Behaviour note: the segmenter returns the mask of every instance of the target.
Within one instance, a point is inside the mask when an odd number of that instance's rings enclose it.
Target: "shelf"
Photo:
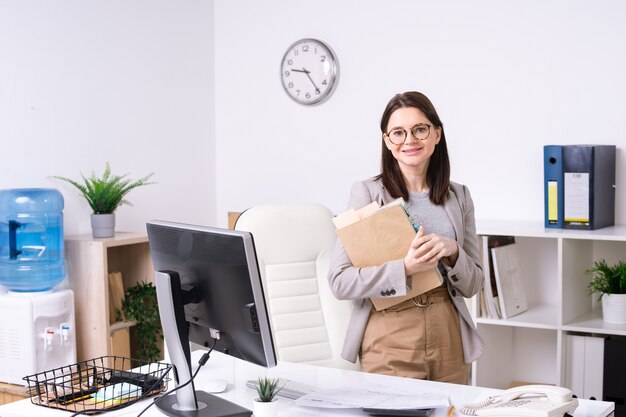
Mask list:
[[[531,237],[545,237],[546,231],[553,229],[545,229],[542,224],[535,222],[517,222],[494,220],[480,220],[476,219],[477,233],[480,235],[497,235],[508,236]]]
[[[581,239],[588,240],[626,241],[626,225],[616,225],[594,230],[559,229],[545,228],[543,223],[528,221],[513,222],[502,220],[476,220],[477,232],[480,235],[504,235],[524,237],[551,238]]]
[[[598,333],[610,335],[615,335],[626,336],[626,325],[606,324],[602,319],[602,314],[601,309],[597,308],[584,313],[563,326],[563,330],[568,331],[587,333]]]
[[[481,317],[475,319],[477,323],[495,325],[532,328],[551,330],[557,330],[559,327],[557,320],[557,307],[549,305],[530,305],[527,311],[511,318],[507,319],[492,319]]]
[[[120,321],[113,323],[111,323],[109,329],[110,329],[110,333],[114,333],[116,331],[124,328],[128,328],[136,325],[137,322],[134,320],[128,320],[124,321]]]
[[[92,242],[102,244],[106,247],[112,247],[130,245],[147,242],[147,238],[145,233],[129,232],[120,232],[116,231],[114,237],[106,238],[94,238],[90,235],[66,236],[65,239],[67,240],[83,242]]]
[[[507,319],[492,319],[481,317],[475,318],[475,323],[480,324],[513,327],[534,328],[538,329],[557,330],[585,333],[598,333],[610,335],[615,335],[626,336],[626,325],[616,325],[605,323],[602,319],[602,313],[600,309],[594,309],[583,314],[571,321],[562,325],[558,324],[556,318],[556,306],[538,306],[530,306],[528,311],[514,317]]]

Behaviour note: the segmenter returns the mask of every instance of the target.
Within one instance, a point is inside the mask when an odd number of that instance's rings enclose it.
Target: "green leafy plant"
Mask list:
[[[258,377],[259,386],[257,388],[258,397],[260,402],[271,402],[279,391],[283,388],[282,387],[278,387],[279,379],[273,379],[265,377]]]
[[[606,261],[603,259],[598,261],[595,261],[593,266],[586,270],[586,274],[590,276],[591,280],[588,286],[589,294],[599,293],[601,297],[604,294],[626,294],[626,264],[623,260],[613,265],[608,265]]]
[[[152,177],[153,172],[135,181],[125,178],[130,174],[125,174],[121,176],[111,174],[110,166],[107,161],[105,170],[101,177],[96,176],[95,171],[90,177],[86,177],[81,173],[83,183],[71,179],[66,177],[56,176],[51,177],[68,182],[77,188],[82,194],[92,209],[94,214],[112,214],[121,205],[125,204],[132,205],[124,197],[132,190],[140,186],[153,184],[147,181]]]
[[[152,283],[141,282],[136,285],[127,289],[125,293],[125,297],[122,303],[122,311],[127,319],[136,321],[134,332],[137,340],[137,359],[141,359],[150,362],[157,362],[160,358],[160,351],[158,347],[159,340],[163,340],[162,330],[159,317],[156,290]]]

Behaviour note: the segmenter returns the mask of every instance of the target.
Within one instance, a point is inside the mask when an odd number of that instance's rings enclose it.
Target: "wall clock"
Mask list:
[[[281,68],[281,78],[284,89],[290,98],[303,105],[311,105],[323,102],[331,95],[336,85],[338,77],[338,64],[335,56],[330,47],[319,40],[307,38],[299,40],[290,45],[283,57]]]

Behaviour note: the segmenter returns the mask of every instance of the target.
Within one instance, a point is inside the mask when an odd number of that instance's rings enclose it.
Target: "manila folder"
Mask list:
[[[393,205],[388,207],[384,207],[365,218],[343,227],[337,229],[337,234],[349,257],[355,267],[379,266],[388,261],[404,258],[416,233],[401,205]],[[377,311],[391,307],[441,285],[443,280],[438,270],[435,268],[430,270],[417,273],[411,276],[411,289],[406,296],[380,298],[376,297],[370,298]]]

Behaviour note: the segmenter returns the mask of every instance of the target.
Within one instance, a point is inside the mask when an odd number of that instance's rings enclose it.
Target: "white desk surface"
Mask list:
[[[195,387],[200,391],[206,382],[212,379],[225,379],[228,383],[227,391],[219,396],[252,410],[252,402],[256,395],[255,391],[246,387],[245,382],[250,379],[255,379],[260,376],[280,377],[325,388],[344,387],[348,385],[357,386],[361,384],[380,384],[387,388],[394,387],[422,392],[444,392],[450,396],[451,403],[457,407],[463,405],[480,401],[486,397],[500,391],[490,389],[386,376],[339,369],[284,362],[279,362],[278,366],[268,369],[245,362],[220,353],[214,352],[204,367],[197,375]],[[280,398],[279,417],[350,416],[367,416],[362,410],[350,409],[330,409],[308,408],[293,405],[291,400]],[[34,405],[27,399],[0,406],[0,417],[69,417],[69,412]],[[581,400],[574,417],[607,417],[614,409],[614,403],[599,401]],[[147,399],[124,409],[104,414],[108,416],[136,416],[153,399]],[[143,416],[150,417],[160,417],[165,416],[153,405]],[[192,353],[192,363],[196,364],[203,351],[197,351]],[[454,416],[461,416],[456,410]]]

